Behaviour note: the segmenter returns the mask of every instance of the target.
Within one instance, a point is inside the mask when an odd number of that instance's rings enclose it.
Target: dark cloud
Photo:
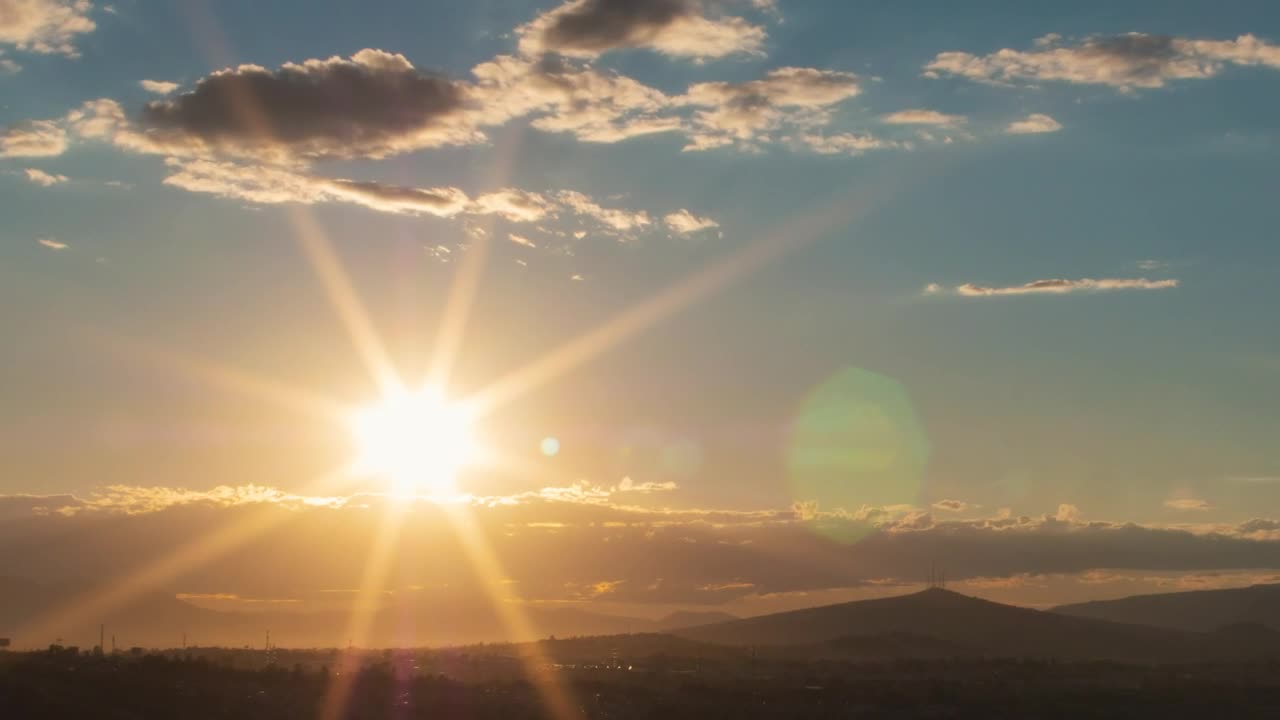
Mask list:
[[[640,45],[680,18],[695,14],[697,10],[697,3],[690,0],[589,0],[578,4],[570,10],[556,15],[543,32],[543,43],[552,48],[577,49],[600,52],[611,48]]]
[[[188,144],[235,154],[274,158],[289,157],[380,157],[409,150],[472,140],[475,132],[463,120],[467,89],[463,84],[415,69],[404,56],[366,48],[348,59],[334,58],[285,64],[276,71],[248,64],[215,73],[200,80],[192,91],[147,104],[142,113],[142,125],[159,143],[176,146]]]
[[[1073,511],[1043,516],[941,521],[918,509],[863,509],[857,512],[670,510],[635,508],[652,484],[623,483],[610,489],[580,486],[474,501],[466,510],[503,570],[502,582],[512,596],[530,601],[716,605],[746,598],[917,582],[936,561],[953,581],[1074,573],[1113,568],[1162,572],[1207,572],[1280,568],[1280,537],[1273,520],[1255,520],[1235,527],[1190,528],[1084,521]],[[166,556],[238,528],[266,528],[219,554],[154,581],[173,592],[238,594],[253,597],[291,597],[323,589],[356,587],[387,511],[383,497],[313,499],[262,488],[220,489],[211,493],[121,488],[90,498],[9,498],[0,504],[0,546],[10,575],[46,581],[76,578],[124,578]],[[455,534],[449,508],[421,501],[405,513],[391,586],[442,586],[475,575],[466,543]]]
[[[699,58],[720,57],[737,53],[757,53],[766,35],[763,29],[736,16],[707,17],[705,4],[699,0],[570,0],[517,30],[521,37],[520,49],[529,54],[552,52],[573,56],[591,57],[613,49],[647,47],[668,55]]]

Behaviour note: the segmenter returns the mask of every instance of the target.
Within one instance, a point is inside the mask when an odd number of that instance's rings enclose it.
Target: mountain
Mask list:
[[[1207,590],[1133,596],[1115,600],[1087,602],[1056,607],[1051,610],[1058,614],[1124,623],[1142,624],[1172,629],[1205,632],[1240,623],[1252,623],[1280,630],[1280,585],[1272,584],[1229,589]]]
[[[730,613],[714,611],[676,611],[658,620],[652,624],[654,630],[662,632],[737,620],[738,618]]]
[[[1053,658],[1079,660],[1105,659],[1141,662],[1199,658],[1231,652],[1231,643],[1196,633],[1088,619],[999,604],[940,589],[931,589],[904,596],[851,602],[732,621],[676,631],[676,635],[703,642],[740,646],[842,645],[863,656],[878,644],[890,656],[900,656],[893,646],[907,647],[906,655],[934,654],[952,649],[959,655]],[[856,651],[860,641],[865,650]]]

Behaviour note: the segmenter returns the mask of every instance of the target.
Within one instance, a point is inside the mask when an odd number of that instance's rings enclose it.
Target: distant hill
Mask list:
[[[703,642],[741,646],[825,645],[829,651],[834,643],[856,650],[860,641],[867,650],[878,644],[887,656],[934,654],[953,649],[957,655],[1052,658],[1078,660],[1103,659],[1139,662],[1205,658],[1231,653],[1231,642],[1194,633],[1075,617],[990,602],[941,589],[931,589],[909,595],[839,604],[750,618],[676,631],[676,635]]]
[[[1115,600],[1087,602],[1056,607],[1051,611],[1059,614],[1114,622],[1149,625],[1172,629],[1205,632],[1235,624],[1252,623],[1280,630],[1280,585],[1271,584],[1229,589],[1207,590],[1133,596]]]

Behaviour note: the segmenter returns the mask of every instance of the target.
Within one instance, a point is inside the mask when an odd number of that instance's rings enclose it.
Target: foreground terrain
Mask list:
[[[1272,717],[1280,703],[1280,663],[1165,666],[982,660],[944,660],[873,663],[816,663],[727,659],[698,661],[695,669],[687,658],[667,658],[668,666],[638,670],[604,665],[548,668],[576,718],[739,718],[800,717],[929,718],[1222,717]],[[412,653],[369,653],[361,667],[343,671],[300,663],[284,668],[265,653],[255,653],[260,669],[247,669],[229,657],[99,656],[56,650],[0,656],[0,713],[11,718],[236,718],[240,720],[284,720],[292,718],[550,718],[535,684],[516,667],[511,675],[466,680],[417,668]],[[342,685],[348,698],[341,713],[324,714],[326,700]],[[461,665],[477,661],[477,657],[456,657]]]

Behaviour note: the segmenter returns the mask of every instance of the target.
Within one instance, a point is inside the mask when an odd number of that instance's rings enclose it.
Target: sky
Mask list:
[[[137,585],[241,600],[358,586],[362,566],[305,563],[308,544],[376,547],[378,513],[407,513],[400,550],[442,543],[440,498],[387,499],[387,480],[346,470],[359,449],[341,415],[378,401],[390,379],[440,381],[450,398],[487,403],[474,431],[495,461],[460,469],[449,506],[469,509],[518,601],[586,604],[635,612],[708,605],[747,613],[911,588],[940,560],[960,590],[1035,605],[1153,590],[1250,584],[1280,578],[1280,336],[1271,317],[1280,300],[1276,161],[1280,150],[1280,13],[1272,2],[876,2],[765,0],[326,2],[0,0],[0,542],[25,552],[0,572],[42,581],[133,572]],[[297,531],[267,563],[259,536],[209,543],[258,509]],[[385,582],[422,585],[424,569],[403,564]]]

